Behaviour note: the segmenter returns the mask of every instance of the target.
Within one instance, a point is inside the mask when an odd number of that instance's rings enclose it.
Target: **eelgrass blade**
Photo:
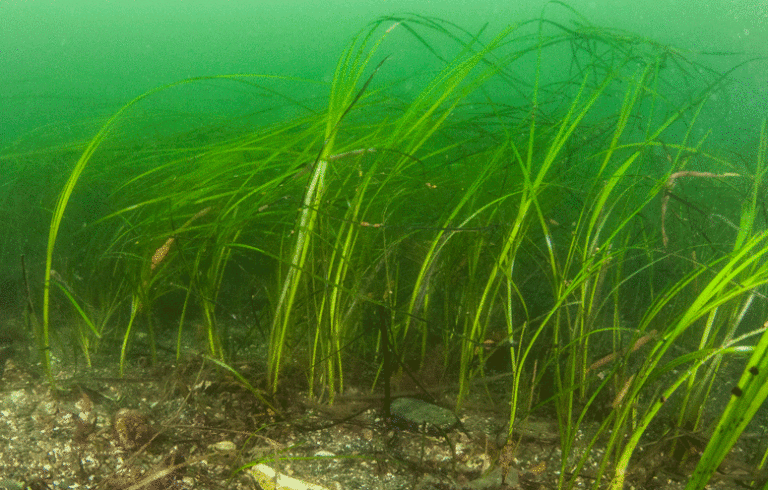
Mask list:
[[[229,365],[219,360],[203,354],[203,357],[229,372],[239,381],[263,404],[277,414],[281,413],[264,397],[263,392],[252,386],[239,372]]]
[[[731,398],[716,427],[687,485],[685,490],[699,490],[703,489],[753,417],[768,396],[768,329],[761,337],[752,354],[743,373],[738,382],[731,390]]]
[[[661,361],[662,357],[670,348],[675,340],[679,337],[700,318],[708,314],[711,310],[752,290],[768,282],[768,267],[764,260],[768,253],[768,231],[747,240],[743,247],[726,260],[721,260],[723,266],[710,280],[675,324],[664,334],[661,341],[653,347],[647,359],[645,369],[649,371],[654,370]],[[664,392],[664,396],[651,405],[640,422],[624,445],[616,467],[616,472],[611,484],[611,489],[618,490],[623,488],[624,480],[630,459],[640,439],[664,402],[688,377],[697,371],[694,367]],[[750,396],[746,400],[747,406],[742,408],[752,408],[751,402],[758,397],[764,397],[761,387],[750,384]],[[640,388],[640,383],[635,383],[629,396],[633,400]],[[758,362],[758,366],[767,361],[753,356],[753,362]],[[731,437],[736,427],[730,426],[726,437]],[[621,417],[626,417],[628,409],[624,409]],[[660,305],[666,304],[669,300],[668,296]],[[645,322],[651,319],[646,317]]]
[[[767,321],[764,327],[765,331],[758,342],[738,382],[731,390],[731,398],[716,427],[685,490],[698,490],[703,489],[753,417],[768,396],[768,327]],[[764,119],[761,128],[756,171],[751,199],[743,210],[740,230],[734,246],[739,248],[751,233],[756,212],[757,194],[765,172],[765,156],[768,149],[768,138],[766,134],[766,122]],[[750,305],[754,294],[748,300]]]
[[[58,287],[64,294],[94,335],[98,338],[101,338],[101,334],[96,327],[88,315],[87,315],[78,302],[67,288],[57,281],[55,283]]]
[[[127,112],[130,108],[142,100],[160,92],[174,87],[206,80],[239,80],[250,77],[273,78],[286,78],[282,77],[250,75],[224,75],[216,76],[195,77],[161,86],[143,93],[123,106],[105,122],[96,135],[91,139],[70,173],[56,203],[49,227],[43,283],[43,323],[41,331],[38,337],[38,344],[42,359],[43,369],[50,384],[55,387],[55,380],[51,368],[50,319],[50,295],[51,273],[54,249],[64,214],[73,192],[84,170],[96,151],[101,145],[115,125]]]

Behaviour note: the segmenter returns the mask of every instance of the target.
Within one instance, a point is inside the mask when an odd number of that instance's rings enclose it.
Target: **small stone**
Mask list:
[[[113,428],[118,444],[125,449],[130,450],[135,449],[147,443],[151,440],[155,433],[150,424],[147,416],[141,412],[137,410],[123,408],[116,413],[113,420]]]
[[[469,483],[467,488],[474,490],[480,490],[500,488],[503,483],[513,488],[518,486],[518,481],[516,470],[512,469],[504,476],[501,467],[496,467],[479,478]]]
[[[211,445],[209,447],[215,451],[222,452],[228,452],[235,451],[237,448],[234,442],[224,440],[226,441],[221,441]]]

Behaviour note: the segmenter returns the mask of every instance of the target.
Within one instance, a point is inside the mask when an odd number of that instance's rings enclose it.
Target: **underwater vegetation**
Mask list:
[[[372,22],[347,46],[328,85],[285,76],[246,74],[188,79],[160,87],[135,98],[99,126],[90,139],[36,153],[50,156],[59,171],[40,207],[51,206],[45,249],[38,268],[42,294],[26,301],[27,320],[49,382],[55,385],[57,359],[74,346],[89,367],[97,354],[130,370],[131,354],[142,350],[154,361],[162,348],[179,357],[196,350],[223,367],[246,355],[263,364],[267,382],[251,390],[265,402],[290,378],[301,377],[309,394],[329,404],[352,383],[378,391],[394,377],[413,377],[427,366],[455,384],[457,408],[489,367],[485,359],[494,355],[494,371],[507,372],[510,428],[535,411],[550,410],[557,419],[563,456],[558,488],[573,488],[588,459],[572,450],[582,423],[600,413],[600,428],[589,443],[606,449],[592,480],[595,488],[620,489],[643,436],[663,425],[667,442],[674,447],[685,432],[710,434],[686,488],[703,488],[768,396],[768,260],[768,216],[765,199],[767,124],[754,129],[754,145],[743,155],[726,154],[709,137],[708,101],[731,82],[730,74],[711,70],[688,53],[630,33],[595,27],[556,1],[572,18],[566,23],[542,17],[495,32],[469,32],[447,21],[414,15],[385,17]],[[201,91],[226,95],[233,86],[252,95],[254,106],[241,114],[174,115],[164,109]],[[725,373],[736,370],[727,400],[713,396]],[[404,64],[412,52],[425,62],[412,74]],[[23,161],[32,155],[13,149],[1,161]],[[2,201],[9,221],[11,216],[13,181]],[[763,447],[754,472],[763,467],[768,451]]]

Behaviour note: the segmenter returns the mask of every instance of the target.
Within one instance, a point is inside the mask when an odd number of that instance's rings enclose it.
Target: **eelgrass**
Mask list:
[[[440,343],[446,368],[457,374],[457,407],[470,392],[471,381],[484,373],[483,342],[501,338],[509,352],[509,435],[531,411],[544,376],[556,388],[547,399],[558,417],[562,455],[558,488],[576,487],[590,453],[574,454],[578,430],[596,409],[607,412],[588,448],[608,439],[592,487],[622,488],[638,446],[670,399],[678,403],[671,416],[680,427],[700,428],[704,403],[724,363],[749,351],[753,356],[690,485],[701,489],[764,398],[765,335],[747,325],[747,312],[767,311],[760,289],[767,281],[765,221],[760,215],[765,166],[765,126],[754,170],[742,169],[710,153],[694,132],[709,97],[727,77],[688,61],[680,52],[627,33],[595,28],[567,8],[579,22],[573,27],[542,18],[511,27],[485,41],[485,28],[473,34],[441,20],[418,16],[387,17],[368,25],[341,56],[324,102],[297,100],[270,83],[306,83],[286,78],[245,75],[197,78],[168,85],[138,96],[107,121],[82,152],[61,193],[50,224],[46,260],[42,326],[38,336],[45,371],[51,383],[51,272],[58,233],[77,184],[101,148],[109,170],[114,209],[95,224],[108,239],[83,252],[105,274],[95,274],[116,297],[103,304],[130,306],[118,328],[121,373],[128,361],[135,330],[146,327],[153,357],[162,327],[153,318],[154,304],[175,288],[185,292],[174,333],[177,359],[192,336],[189,317],[199,317],[200,347],[214,363],[232,372],[232,319],[260,290],[267,299],[262,318],[270,391],[279,391],[287,364],[300,365],[310,394],[331,402],[345,388],[352,359],[367,359],[369,371],[381,374],[382,351],[392,345],[399,368],[418,370]],[[201,138],[199,132],[177,132],[163,147],[136,154],[108,147],[113,128],[131,129],[131,111],[171,90],[210,80],[242,83],[301,111],[291,119]],[[741,210],[717,210],[741,226],[714,236],[686,233],[657,204],[673,200],[690,213],[697,209],[670,185],[695,157],[711,166],[711,175],[738,174],[749,197]],[[435,72],[405,100],[392,99],[398,84],[388,73],[399,62],[386,51],[392,38],[411,40],[431,60]],[[82,304],[66,289],[65,296],[85,322],[81,344],[88,359],[90,335],[103,338],[106,328],[89,321]],[[665,276],[659,270],[671,262],[683,273]],[[384,311],[388,328],[379,329],[372,315]],[[455,46],[454,57],[442,55],[440,42]],[[691,91],[665,91],[682,79]],[[266,395],[247,384],[266,405]],[[95,169],[90,182],[106,178]]]
[[[43,318],[41,330],[37,337],[43,361],[44,370],[51,384],[55,385],[55,380],[52,374],[50,366],[51,357],[50,350],[50,279],[55,244],[64,214],[78,180],[95,153],[102,144],[114,126],[132,106],[149,97],[158,93],[181,85],[208,80],[240,80],[244,78],[277,78],[277,77],[253,75],[233,75],[226,76],[199,77],[169,84],[149,91],[133,99],[107,120],[96,135],[88,144],[72,170],[56,203],[52,216],[48,237],[48,242],[45,263],[45,271],[43,293]],[[131,323],[139,306],[135,300],[132,306]]]

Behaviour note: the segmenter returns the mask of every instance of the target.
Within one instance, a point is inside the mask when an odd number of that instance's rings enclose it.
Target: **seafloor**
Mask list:
[[[381,416],[382,396],[363,387],[349,388],[330,405],[309,399],[301,382],[300,372],[293,372],[267,407],[233,375],[200,356],[191,355],[178,363],[170,353],[153,365],[145,358],[132,358],[129,372],[120,378],[114,361],[103,360],[105,367],[88,369],[59,362],[58,387],[53,391],[30,358],[27,347],[15,345],[12,352],[6,346],[0,392],[0,488],[11,490],[32,489],[268,489],[258,463],[293,479],[284,488],[302,488],[458,490],[463,489],[557,489],[562,466],[557,421],[546,409],[517,423],[511,439],[505,442],[508,406],[503,390],[509,378],[502,372],[478,381],[459,415],[461,423],[443,434],[388,424]],[[672,455],[670,440],[653,436],[642,444],[628,474],[626,488],[649,489],[682,489],[706,440],[706,434],[691,434]],[[751,473],[748,455],[760,442],[761,432],[746,434],[716,475],[709,489],[749,488],[762,476]],[[594,488],[600,441],[576,481],[576,488]],[[446,381],[431,392],[437,405],[453,407],[456,388]],[[239,373],[257,387],[265,378],[255,361],[234,364]],[[579,454],[598,424],[597,420],[583,423],[574,453]],[[402,390],[394,395],[425,396]],[[607,480],[596,487],[606,488]]]

